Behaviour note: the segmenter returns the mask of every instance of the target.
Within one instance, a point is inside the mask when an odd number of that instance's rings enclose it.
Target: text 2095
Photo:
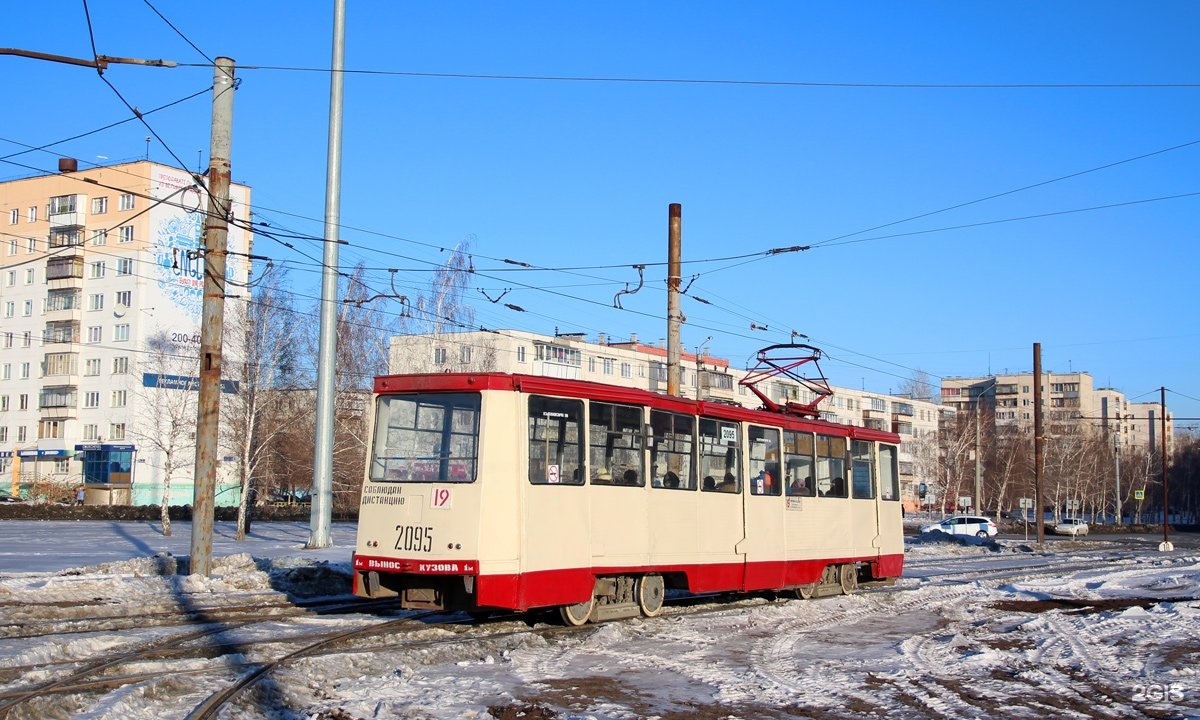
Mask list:
[[[401,525],[395,527],[398,534],[394,549],[412,552],[429,552],[432,548],[432,527],[409,526]]]

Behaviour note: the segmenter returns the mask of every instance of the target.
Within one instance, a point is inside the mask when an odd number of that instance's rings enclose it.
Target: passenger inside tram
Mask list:
[[[714,477],[710,476],[706,476],[703,480],[702,489],[706,491],[714,491],[717,489],[716,485],[716,481]]]
[[[636,470],[628,469],[624,471],[622,478],[622,484],[627,485],[638,485],[638,474]]]
[[[677,474],[668,470],[663,479],[663,486],[669,488],[679,488],[679,478]]]
[[[730,473],[727,472],[717,489],[721,492],[732,493],[737,491],[737,485],[735,477]]]
[[[612,478],[610,472],[605,468],[601,467],[597,471],[592,481],[593,484],[612,484]]]

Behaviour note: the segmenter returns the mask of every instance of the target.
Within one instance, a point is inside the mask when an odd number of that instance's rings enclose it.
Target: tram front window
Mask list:
[[[375,429],[369,479],[380,482],[473,482],[477,476],[480,394],[444,394],[381,396],[377,399]]]

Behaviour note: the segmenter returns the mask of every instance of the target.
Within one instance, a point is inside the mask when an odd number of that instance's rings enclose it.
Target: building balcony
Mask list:
[[[76,372],[68,374],[48,374],[44,376],[44,380],[45,384],[61,387],[66,387],[77,388],[80,382],[80,375]]]
[[[41,420],[58,420],[73,419],[77,417],[78,412],[76,407],[60,406],[40,408],[39,412]]]
[[[46,322],[70,322],[81,323],[83,311],[81,305],[80,307],[56,309],[52,309],[48,307],[44,314],[44,318]]]

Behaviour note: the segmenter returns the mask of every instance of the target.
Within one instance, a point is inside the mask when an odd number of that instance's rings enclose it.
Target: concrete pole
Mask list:
[[[680,300],[681,278],[681,204],[672,202],[669,206],[669,236],[668,259],[668,332],[667,336],[668,366],[668,395],[679,396],[681,383],[681,313]]]
[[[1117,432],[1114,436],[1115,481],[1116,485],[1116,524],[1119,526],[1123,524],[1122,515],[1122,499],[1120,485],[1120,453],[1119,449],[1120,445],[1120,424],[1118,421],[1118,427]]]
[[[978,514],[983,512],[981,497],[982,474],[981,461],[981,428],[982,409],[980,406],[983,397],[982,394],[977,398],[976,407],[976,427],[975,450],[975,465],[974,494],[973,503]]]
[[[1165,401],[1165,387],[1160,387],[1160,425],[1161,447],[1162,491],[1162,509],[1163,515],[1162,520],[1163,540],[1159,547],[1159,551],[1173,551],[1173,544],[1169,539],[1169,503],[1168,482],[1169,474],[1168,469],[1166,410]]]
[[[1041,350],[1040,343],[1033,343],[1034,418],[1034,434],[1035,456],[1034,481],[1035,491],[1035,517],[1037,525],[1037,542],[1041,545],[1045,541],[1044,513],[1042,497],[1042,477],[1044,461],[1043,452],[1043,427]]]
[[[207,576],[211,573],[212,544],[218,447],[222,357],[223,311],[225,293],[228,220],[230,216],[231,145],[235,62],[227,57],[218,57],[214,67],[210,161],[208,176],[209,199],[204,232],[204,270],[202,315],[200,333],[200,360],[190,563],[190,573]]]
[[[318,367],[318,380],[311,511],[308,548],[324,548],[331,546],[332,484],[332,466],[335,402],[336,396],[335,380],[338,271],[342,121],[342,107],[344,71],[345,0],[335,0],[329,127],[327,151],[327,183],[325,205],[324,243]]]

